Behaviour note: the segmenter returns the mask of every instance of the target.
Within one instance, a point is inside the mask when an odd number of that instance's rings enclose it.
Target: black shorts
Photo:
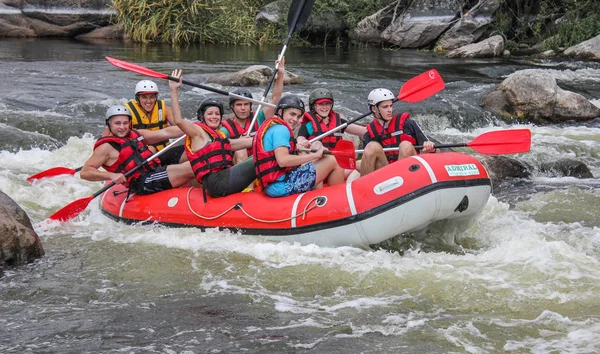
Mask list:
[[[253,182],[256,177],[253,159],[250,157],[242,162],[229,168],[220,171],[215,173],[211,173],[205,176],[203,180],[203,188],[205,188],[209,195],[213,197],[223,197],[232,194],[241,192]]]
[[[134,193],[140,195],[150,194],[173,188],[169,180],[168,175],[166,170],[167,166],[158,166],[155,168],[147,172],[143,172],[141,176],[130,181],[130,190]]]
[[[184,146],[185,145],[178,145],[176,146],[170,147],[165,153],[160,155],[158,158],[160,160],[160,164],[163,166],[171,165],[174,164],[178,164],[182,155],[185,153]]]

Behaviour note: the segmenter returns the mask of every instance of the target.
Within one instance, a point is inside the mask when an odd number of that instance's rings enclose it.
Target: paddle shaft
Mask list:
[[[530,151],[531,145],[531,131],[528,129],[512,129],[510,130],[504,130],[492,131],[484,133],[469,142],[464,143],[442,144],[434,144],[434,148],[443,148],[468,147],[479,153],[488,155],[509,154],[522,153]],[[399,148],[385,148],[384,151],[395,151]],[[355,153],[363,153],[365,150],[356,150]],[[415,146],[415,149],[422,149],[424,146]]]
[[[278,61],[275,66],[273,73],[269,81],[261,99],[261,102],[264,102],[276,77],[279,66],[279,62],[283,57],[287,49],[287,47],[292,37],[299,19],[303,11],[306,4],[306,0],[299,0],[300,4],[294,16],[292,21],[289,25],[289,30],[288,34],[281,51],[278,57]],[[255,123],[262,108],[262,106],[259,106],[254,115],[247,132],[246,135],[250,136]],[[294,4],[293,3],[289,10],[293,10]],[[308,10],[310,13],[310,8]]]
[[[444,144],[434,145],[435,149],[463,147],[469,147],[468,143],[456,143],[454,144]],[[383,148],[383,152],[398,151],[399,147],[396,147],[392,148]],[[364,149],[358,149],[360,150],[355,150],[356,154],[360,154],[364,153]],[[423,146],[422,145],[418,145],[413,147],[417,150],[419,150],[423,148]]]
[[[187,85],[199,88],[216,93],[248,101],[261,105],[272,107],[276,106],[271,103],[249,98],[245,96],[240,95],[230,92],[209,86],[188,81],[184,79],[182,83]],[[179,82],[179,79],[166,74],[166,79],[176,82]]]

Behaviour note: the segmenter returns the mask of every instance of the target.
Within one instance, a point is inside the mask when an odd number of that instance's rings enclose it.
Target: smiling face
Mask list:
[[[287,108],[285,109],[281,109],[280,112],[283,111],[282,114],[283,114],[282,119],[293,129],[299,122],[303,115],[303,114],[302,110],[295,108]]]
[[[221,116],[219,108],[214,106],[210,106],[212,107],[209,107],[205,110],[203,115],[205,124],[209,127],[213,129],[218,129],[221,123]]]
[[[332,108],[332,102],[328,100],[318,100],[313,106],[314,111],[321,117],[324,118],[328,117],[329,114]]]
[[[393,101],[391,100],[386,100],[379,103],[378,103],[377,107],[381,116],[378,113],[376,108],[375,110],[375,106],[372,106],[371,109],[374,113],[375,118],[382,119],[385,121],[389,121],[392,119],[393,115]]]
[[[249,118],[251,110],[251,103],[250,101],[240,100],[236,100],[231,107],[235,115],[238,119],[244,120]]]
[[[151,113],[157,100],[157,94],[155,93],[139,93],[138,95],[138,99],[139,103],[143,110],[147,113]]]
[[[130,117],[126,115],[114,115],[109,120],[109,127],[112,134],[118,137],[122,138],[128,135],[130,130]]]

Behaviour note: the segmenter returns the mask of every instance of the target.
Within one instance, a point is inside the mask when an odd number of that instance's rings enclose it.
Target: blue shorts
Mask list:
[[[296,168],[298,169],[293,170],[283,177],[283,180],[274,182],[268,185],[265,190],[266,194],[272,197],[281,197],[304,192],[311,190],[314,186],[316,181],[316,169],[313,163],[311,162]]]

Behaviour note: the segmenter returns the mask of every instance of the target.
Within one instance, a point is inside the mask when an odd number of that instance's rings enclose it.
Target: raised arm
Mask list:
[[[281,97],[282,96],[285,77],[285,57],[282,57],[281,60],[276,61],[276,65],[278,62],[277,75],[275,84],[271,98],[270,103],[276,105]],[[266,119],[274,115],[274,107],[263,106],[263,111]]]
[[[205,131],[200,127],[188,121],[183,119],[181,112],[179,101],[178,92],[179,87],[181,87],[182,83],[182,76],[181,78],[182,71],[177,69],[172,72],[171,76],[175,77],[180,79],[179,82],[169,81],[169,85],[171,94],[172,116],[173,122],[177,127],[191,138],[193,139],[198,136],[202,137],[206,140],[208,137]]]

